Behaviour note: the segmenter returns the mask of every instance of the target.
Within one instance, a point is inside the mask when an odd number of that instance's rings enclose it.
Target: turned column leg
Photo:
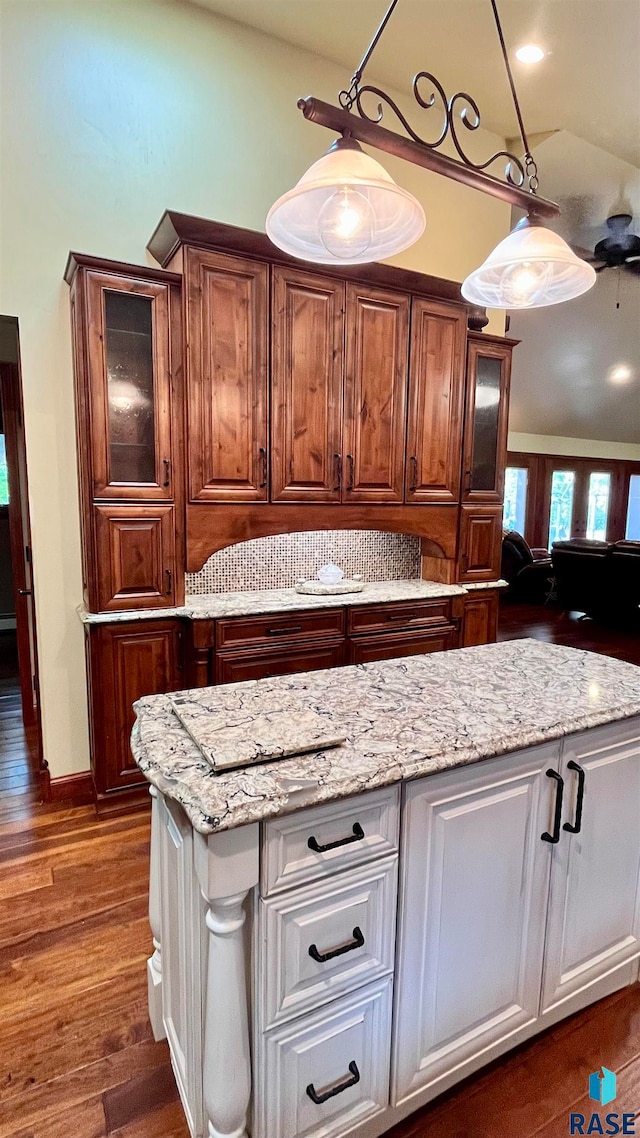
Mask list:
[[[148,996],[149,1016],[155,1041],[166,1038],[163,1021],[162,1000],[161,922],[161,902],[160,891],[161,887],[160,866],[160,824],[158,791],[156,787],[150,786],[149,790],[152,800],[149,901],[149,921],[152,933],[154,952],[147,962]]]
[[[207,1138],[247,1138],[247,1116],[252,1090],[250,1048],[247,942],[245,924],[248,896],[258,881],[259,828],[254,824],[207,838],[195,833],[194,838],[195,865],[202,892],[207,902],[206,924],[208,936],[202,1077],[205,1116],[208,1124]]]
[[[205,918],[209,933],[204,1058],[204,1101],[209,1123],[208,1138],[246,1138],[246,1120],[251,1090],[251,1076],[243,933],[245,918],[243,904],[247,894],[240,893],[213,901]]]

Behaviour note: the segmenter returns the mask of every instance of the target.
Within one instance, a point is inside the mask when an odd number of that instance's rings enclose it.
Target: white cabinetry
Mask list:
[[[551,849],[540,837],[549,825],[556,787],[545,771],[558,770],[560,745],[533,748],[492,762],[423,779],[407,786],[403,825],[401,919],[396,984],[394,1102],[399,1103],[457,1069],[458,1079],[468,1073],[464,1065],[482,1053],[490,1060],[492,1046],[535,1021],[538,1016]]]
[[[545,1014],[640,954],[640,727],[637,719],[628,724],[615,724],[565,739],[561,772],[564,778],[565,820],[560,840],[553,850],[542,1010]],[[578,821],[578,833],[570,830]]]

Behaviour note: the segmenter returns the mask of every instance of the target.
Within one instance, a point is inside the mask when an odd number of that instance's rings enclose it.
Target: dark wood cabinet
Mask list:
[[[405,443],[408,363],[409,296],[388,291],[362,287],[349,283],[347,289],[345,380],[343,502],[402,502],[404,498]]]
[[[344,641],[330,643],[322,643],[258,649],[216,654],[215,669],[216,683],[229,683],[340,666],[344,663]]]
[[[84,597],[89,610],[97,611],[143,607],[161,608],[181,602],[184,594],[183,574],[175,571],[183,563],[182,374],[181,278],[173,274],[70,254],[65,277],[70,285],[75,377],[77,438],[82,539]]]
[[[468,647],[495,642],[497,638],[497,632],[499,609],[499,597],[497,592],[484,589],[470,594],[464,598],[464,606],[462,622],[461,647]]]
[[[170,607],[176,604],[176,566],[173,506],[149,506],[95,505],[96,571],[99,609],[103,611],[133,609],[137,607]]]
[[[463,486],[462,501],[470,503],[501,503],[503,498],[507,445],[508,407],[512,342],[480,334],[471,334],[467,351],[467,372],[463,459]]]
[[[172,348],[170,330],[171,285],[122,275],[88,270],[83,279],[86,333],[87,397],[90,404],[88,446],[91,471],[91,492],[94,499],[172,499],[174,459],[172,433]]]
[[[457,646],[458,631],[456,625],[451,624],[429,631],[401,631],[351,639],[348,648],[348,663],[359,664],[412,655],[443,651]]]
[[[191,501],[248,503],[268,500],[268,402],[267,379],[268,341],[268,266],[259,262],[198,249],[188,249],[186,258],[187,354],[187,439],[189,496]]]
[[[502,532],[502,508],[489,506],[470,506],[464,505],[461,509],[459,539],[459,579],[463,582],[496,581],[500,575]]]
[[[466,317],[462,311],[440,303],[413,298],[411,314],[409,397],[407,438],[406,502],[458,502],[460,494],[460,474],[464,401],[466,335]]]
[[[130,750],[130,736],[134,721],[133,703],[142,696],[169,692],[184,688],[182,650],[182,624],[176,620],[142,621],[88,626],[88,659],[90,683],[90,714],[92,765],[97,793],[101,797],[146,781],[135,764]]]
[[[271,441],[271,501],[339,502],[341,498],[344,327],[345,287],[343,282],[310,273],[274,267],[272,281]]]

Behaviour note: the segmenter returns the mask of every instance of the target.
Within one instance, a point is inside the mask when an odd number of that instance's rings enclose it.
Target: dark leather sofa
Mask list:
[[[510,584],[506,594],[510,599],[534,602],[542,602],[549,592],[553,573],[550,555],[546,549],[532,549],[521,534],[516,531],[507,531],[503,534],[501,568],[501,577]]]
[[[597,619],[614,623],[640,626],[640,541],[622,541],[611,543],[578,539],[554,543],[551,554],[558,603],[566,610],[582,612]]]

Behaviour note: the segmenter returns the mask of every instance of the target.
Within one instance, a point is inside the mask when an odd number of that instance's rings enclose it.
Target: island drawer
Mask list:
[[[390,978],[373,984],[314,1013],[277,1028],[261,1037],[259,1046],[262,1052],[256,1064],[257,1132],[260,1138],[336,1138],[385,1109],[389,1100],[390,1051],[392,991]]]
[[[265,616],[216,620],[216,648],[222,650],[243,647],[268,645],[273,646],[282,641],[293,642],[310,639],[343,637],[345,628],[345,614],[343,608],[285,613],[280,612]]]
[[[354,606],[348,610],[347,627],[349,635],[356,635],[402,628],[427,627],[448,622],[451,616],[451,598],[444,598],[431,601],[407,602],[366,606]]]
[[[299,811],[264,823],[263,855],[261,861],[261,894],[265,896],[315,880],[379,857],[397,852],[399,823],[399,787],[393,786]]]
[[[262,993],[262,1027],[266,1029],[326,1003],[339,995],[392,972],[395,948],[397,876],[398,859],[396,855],[369,863],[310,886],[284,893],[260,902],[260,942],[266,947],[259,988]]]

